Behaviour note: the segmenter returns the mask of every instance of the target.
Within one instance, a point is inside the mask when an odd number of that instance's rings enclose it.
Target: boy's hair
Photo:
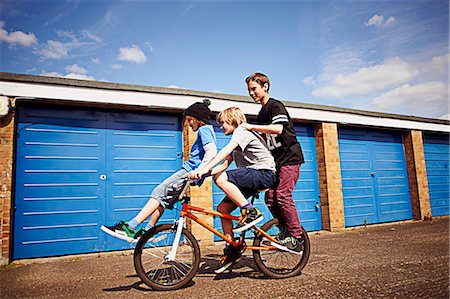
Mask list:
[[[245,81],[247,84],[252,81],[254,81],[260,85],[261,86],[263,86],[267,83],[268,86],[267,91],[268,92],[270,88],[270,82],[268,76],[265,75],[257,72],[252,74],[245,79]]]
[[[218,122],[221,126],[223,122],[226,122],[235,127],[237,127],[241,124],[247,121],[246,117],[240,108],[236,107],[231,107],[226,109],[219,113],[216,117],[217,122]]]
[[[187,115],[185,115],[185,121],[193,120],[199,123],[199,126],[202,126],[206,124],[205,122],[193,116]]]

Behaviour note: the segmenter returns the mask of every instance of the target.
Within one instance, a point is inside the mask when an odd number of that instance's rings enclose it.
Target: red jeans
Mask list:
[[[273,216],[279,220],[280,225],[286,227],[288,233],[293,237],[300,238],[301,234],[301,227],[298,212],[292,198],[292,193],[300,174],[300,165],[285,165],[280,168],[277,173],[277,179],[275,185],[266,193],[266,203]]]

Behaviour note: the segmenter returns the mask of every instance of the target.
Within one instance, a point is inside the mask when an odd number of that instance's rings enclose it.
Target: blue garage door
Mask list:
[[[449,215],[450,195],[449,189],[450,181],[450,170],[449,166],[450,162],[450,158],[449,151],[450,153],[449,136],[446,134],[438,134],[424,133],[424,148],[427,174],[430,200],[431,210],[432,216],[440,216]]]
[[[339,148],[341,167],[342,186],[344,205],[345,226],[352,226],[412,219],[412,215],[405,159],[401,133],[388,131],[355,129],[349,128],[339,128]]]
[[[122,113],[71,108],[39,107],[30,105],[20,107],[18,116],[15,203],[13,240],[14,238],[13,258],[27,258],[113,250],[130,248],[128,244],[104,234],[100,229],[101,224],[111,224],[118,220],[128,220],[144,205],[154,187],[170,174],[181,167],[181,125],[179,116],[167,114],[161,116],[156,114],[129,112]],[[171,218],[171,211],[164,214],[165,219]]]
[[[321,214],[319,206],[319,196],[318,177],[315,144],[314,130],[312,126],[302,125],[296,125],[295,128],[297,137],[302,147],[305,158],[305,164],[301,165],[300,176],[293,193],[293,198],[299,213],[301,223],[307,231],[322,230]],[[265,218],[264,222],[273,218],[264,201],[264,193],[261,193],[259,197],[255,202],[257,207],[263,214]],[[229,141],[232,136],[226,136],[218,126],[214,126],[217,135],[218,145],[218,149],[223,148]],[[225,194],[213,183],[213,203],[215,210]],[[215,217],[214,222],[215,227],[221,230],[220,218]],[[239,215],[240,213],[237,209],[232,215]],[[222,240],[216,236],[214,240]],[[233,162],[232,168],[235,167]]]

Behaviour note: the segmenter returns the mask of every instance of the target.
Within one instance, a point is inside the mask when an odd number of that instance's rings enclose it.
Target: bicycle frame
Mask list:
[[[222,213],[215,210],[211,210],[198,207],[187,204],[186,199],[182,205],[182,209],[180,215],[177,225],[177,230],[171,251],[169,253],[166,257],[167,261],[171,261],[175,260],[176,251],[178,246],[179,240],[181,236],[181,232],[185,222],[186,217],[194,221],[213,233],[218,236],[225,241],[237,247],[243,243],[243,238],[238,242],[228,237],[217,229],[213,227],[203,220],[194,215],[191,211],[196,212],[202,213],[202,214],[215,216],[229,220],[239,220],[240,217]],[[273,250],[277,249],[273,246],[250,246],[244,245],[243,248],[244,250],[248,249],[253,250]],[[272,242],[277,242],[274,238],[256,226],[251,226],[255,231],[261,234],[265,237]],[[244,231],[242,234],[246,233]]]

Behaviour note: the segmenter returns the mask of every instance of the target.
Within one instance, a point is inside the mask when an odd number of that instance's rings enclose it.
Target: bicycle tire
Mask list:
[[[198,270],[200,262],[200,251],[198,242],[192,234],[183,227],[182,233],[176,255],[176,260],[171,262],[166,261],[165,257],[171,249],[176,231],[176,227],[169,224],[162,224],[151,229],[141,237],[136,246],[134,253],[134,266],[137,273],[141,280],[148,286],[155,290],[165,291],[178,289],[184,286],[192,280]]]
[[[258,268],[266,275],[271,278],[278,279],[287,278],[299,275],[307,263],[310,253],[310,241],[306,231],[302,228],[302,232],[304,239],[303,250],[303,254],[299,255],[286,251],[276,249],[274,250],[253,250],[253,257]],[[271,230],[269,233],[273,236],[279,232],[277,219],[272,219],[264,224],[261,229],[267,232]],[[260,246],[265,238],[260,234],[256,234],[253,243],[254,246]]]

